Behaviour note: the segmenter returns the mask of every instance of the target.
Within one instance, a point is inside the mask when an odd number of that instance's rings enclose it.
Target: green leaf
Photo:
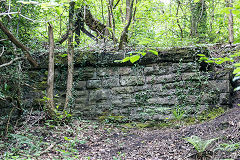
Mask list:
[[[201,57],[207,57],[203,54],[196,54]]]
[[[240,11],[238,10],[232,10],[232,13],[236,15],[239,15],[240,13]]]
[[[232,65],[236,66],[234,67],[240,67],[240,63],[236,63]]]
[[[208,60],[208,58],[206,57],[202,57],[201,56],[200,61]]]
[[[60,54],[59,56],[63,58],[67,56],[69,54]]]
[[[221,64],[225,61],[223,60],[219,60],[214,62],[217,64]]]
[[[131,56],[130,59],[131,63],[134,63],[140,59],[140,55],[133,55],[135,56]]]
[[[63,138],[67,141],[71,140],[67,137],[65,137]]]
[[[238,68],[234,69],[233,74],[236,74],[240,72],[240,67],[236,67]]]
[[[212,60],[208,60],[205,62],[210,63],[214,63],[214,61]]]
[[[143,56],[147,55],[146,54],[146,52],[136,52],[142,55]]]
[[[121,63],[123,61],[121,60],[114,60],[115,63]]]
[[[158,56],[158,52],[153,50],[149,50],[149,52],[153,53],[153,54]]]
[[[122,63],[126,62],[130,60],[130,57],[127,57],[123,59],[122,62]]]
[[[185,140],[192,144],[197,151],[199,153],[200,153],[204,152],[209,145],[214,141],[218,138],[216,138],[208,140],[202,140],[200,137],[196,136],[192,135],[194,136],[184,138]]]

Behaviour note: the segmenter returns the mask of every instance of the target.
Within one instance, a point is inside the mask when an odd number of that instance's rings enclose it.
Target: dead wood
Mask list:
[[[15,38],[15,37],[4,25],[0,20],[0,28],[8,37],[11,42],[15,44],[18,48],[23,49],[21,50],[26,52],[26,54],[25,55],[30,64],[34,67],[38,67],[38,65],[36,61],[34,60],[30,54],[29,49],[25,46],[19,41]]]

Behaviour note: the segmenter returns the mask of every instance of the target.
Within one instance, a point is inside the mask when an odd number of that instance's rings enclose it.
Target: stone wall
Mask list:
[[[216,106],[227,107],[231,106],[231,92],[232,88],[230,82],[230,71],[219,71],[213,66],[208,66],[203,63],[199,63],[197,54],[208,54],[207,48],[194,48],[191,47],[187,48],[170,49],[164,51],[158,50],[159,56],[149,53],[136,64],[126,63],[114,63],[115,60],[123,59],[126,55],[119,53],[92,53],[87,56],[83,54],[79,54],[78,61],[75,65],[74,100],[75,105],[72,109],[74,115],[85,119],[103,119],[107,117],[118,118],[125,120],[160,120],[168,118],[172,118],[174,110],[184,111],[185,115],[196,114],[207,108]],[[62,79],[67,75],[58,71],[56,75]],[[65,96],[64,91],[59,95]],[[83,58],[85,63],[81,63]],[[60,87],[58,90],[62,90]]]
[[[204,63],[199,62],[199,58],[196,54],[208,54],[208,50],[205,48],[187,47],[189,48],[179,48],[163,50],[158,49],[158,56],[148,53],[135,64],[129,62],[123,63],[119,63],[113,62],[129,55],[127,54],[113,52],[101,53],[96,52],[88,53],[77,51],[75,58],[74,87],[73,93],[74,95],[72,103],[72,114],[83,119],[97,119],[114,118],[122,121],[127,120],[135,120],[139,121],[152,120],[160,120],[173,117],[173,111],[177,111],[184,112],[184,116],[200,113],[201,111],[210,107],[231,107],[231,71],[227,70],[219,70],[213,66],[209,66]],[[45,61],[40,70],[27,70],[29,80],[23,88],[24,94],[24,106],[29,107],[38,106],[43,102],[39,100],[44,96],[42,93],[46,88],[47,72],[47,61]],[[67,74],[66,59],[56,55],[55,95],[57,94],[55,102],[60,106],[63,106],[65,95]],[[2,114],[6,105],[1,105]]]

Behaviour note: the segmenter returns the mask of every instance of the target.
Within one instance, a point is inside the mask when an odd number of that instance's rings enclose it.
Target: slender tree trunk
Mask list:
[[[128,21],[130,18],[130,9],[131,11],[130,4],[130,0],[126,0],[126,16],[125,21]]]
[[[179,8],[181,4],[182,3],[178,0],[177,3],[178,4],[177,9],[176,16],[177,20],[177,24],[180,30],[181,40],[183,39],[183,31],[179,21],[178,15],[179,11]]]
[[[136,19],[137,6],[136,6],[135,7],[133,14],[133,25],[135,23]],[[136,0],[136,5],[137,5],[138,1],[139,0]]]
[[[48,84],[47,91],[47,98],[48,96],[47,105],[47,109],[48,113],[51,118],[55,118],[56,114],[56,111],[54,103],[54,95],[53,91],[54,85],[54,44],[53,29],[52,25],[49,23],[48,29],[49,39],[49,60],[48,73],[47,86]]]
[[[233,22],[233,17],[232,10],[228,10],[230,11],[230,14],[228,16],[228,25],[229,37],[229,41],[230,45],[232,45],[234,41],[234,37]],[[232,7],[233,5],[232,6],[233,0],[227,0],[227,7]]]
[[[130,8],[130,15],[128,21],[128,22],[124,28],[122,32],[119,44],[119,50],[122,50],[123,48],[123,44],[127,42],[127,37],[128,29],[131,23],[132,17],[133,8],[134,0],[132,0]]]
[[[73,79],[73,70],[74,72],[73,59],[74,52],[73,43],[73,20],[74,10],[75,2],[70,2],[69,17],[69,30],[68,47],[68,72],[67,85],[66,98],[64,110],[68,109],[70,104],[69,104],[72,98]]]
[[[112,36],[113,38],[113,42],[116,43],[115,32],[115,21],[113,13],[113,6],[114,0],[109,0],[109,5],[108,9],[109,13],[109,23],[110,21],[109,25],[110,25],[112,29],[112,33],[113,35]]]
[[[123,9],[123,0],[121,0],[121,5],[120,10],[122,23],[125,23],[123,11],[122,7]]]

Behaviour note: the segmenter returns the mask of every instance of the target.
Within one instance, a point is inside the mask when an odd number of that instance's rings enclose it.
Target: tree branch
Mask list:
[[[3,54],[4,52],[4,45],[1,53],[0,56],[0,58]]]
[[[7,63],[5,63],[1,65],[0,64],[0,68],[5,67],[10,65],[14,62],[21,59],[24,59],[24,57],[18,57],[14,59]]]
[[[118,0],[114,6],[113,9],[115,9],[118,4],[119,4],[120,0]]]
[[[131,23],[132,18],[133,6],[134,0],[132,0],[131,7],[130,5],[130,10],[128,22],[124,28],[123,32],[122,32],[119,44],[119,50],[123,49],[123,43],[126,42],[126,38],[128,29]]]
[[[30,54],[30,53],[27,47],[23,45],[20,41],[18,41],[10,31],[5,27],[1,21],[0,22],[0,29],[7,35],[11,42],[15,44],[17,47],[23,49],[21,50],[26,52],[25,57],[26,55],[27,59],[33,67],[38,67],[38,65],[36,61],[34,60]]]

